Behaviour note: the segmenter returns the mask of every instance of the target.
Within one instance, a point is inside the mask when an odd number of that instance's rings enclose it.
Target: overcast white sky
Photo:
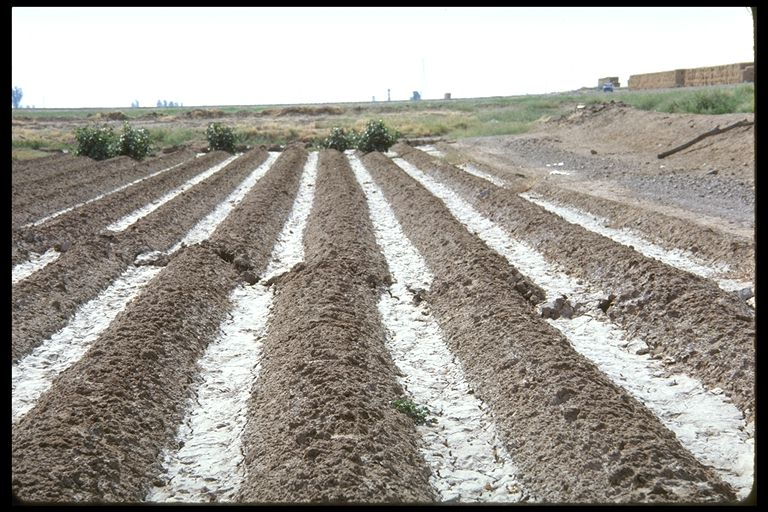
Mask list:
[[[158,99],[192,105],[245,105],[386,100],[389,88],[392,100],[408,100],[415,90],[425,99],[441,98],[449,92],[456,98],[538,94],[596,86],[599,77],[618,76],[623,87],[631,74],[754,61],[751,9],[742,7],[624,8],[594,7],[492,8],[349,8],[345,7],[231,8],[12,8],[12,85],[23,88],[22,104],[44,108],[89,107],[129,107],[135,99],[143,106],[155,106]]]

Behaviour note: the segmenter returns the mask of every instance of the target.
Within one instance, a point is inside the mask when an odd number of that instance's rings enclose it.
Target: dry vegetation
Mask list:
[[[208,124],[215,121],[234,128],[241,149],[263,145],[270,147],[283,146],[297,141],[310,145],[327,136],[333,127],[362,130],[370,119],[380,119],[407,139],[438,137],[458,139],[477,136],[521,134],[530,131],[538,121],[553,119],[572,113],[577,106],[618,100],[644,110],[714,114],[754,111],[754,87],[751,83],[742,85],[648,91],[634,91],[617,89],[615,93],[606,93],[588,88],[566,93],[467,99],[297,105],[191,107],[108,109],[19,109],[12,111],[12,160],[22,160],[62,151],[72,152],[76,149],[75,128],[106,123],[118,129],[126,120],[135,127],[149,129],[156,152],[181,145],[203,151],[206,147],[205,131]]]

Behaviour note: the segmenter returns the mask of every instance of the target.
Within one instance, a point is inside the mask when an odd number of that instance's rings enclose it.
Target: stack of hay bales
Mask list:
[[[629,89],[644,89],[667,88],[682,87],[684,83],[685,70],[679,69],[670,71],[631,75],[628,81],[628,85]]]
[[[754,63],[738,63],[727,65],[695,68],[634,75],[630,76],[628,83],[629,89],[646,89],[699,86],[733,84],[754,81]]]
[[[599,78],[598,81],[598,88],[602,88],[602,86],[606,83],[611,82],[614,86],[615,87],[620,87],[619,81],[618,77],[605,77],[603,78]]]
[[[711,85],[732,84],[744,82],[745,68],[752,67],[752,78],[754,74],[752,63],[740,63],[736,64],[689,69],[685,70],[684,86],[702,86]]]

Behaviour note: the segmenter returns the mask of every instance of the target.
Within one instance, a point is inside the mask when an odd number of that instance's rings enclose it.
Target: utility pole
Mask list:
[[[423,56],[422,61],[422,85],[421,96],[425,96],[424,95],[426,91],[426,78],[425,63],[425,59]]]

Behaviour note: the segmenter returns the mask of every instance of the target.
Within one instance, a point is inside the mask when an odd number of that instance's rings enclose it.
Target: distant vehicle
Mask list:
[[[612,82],[607,82],[602,85],[602,91],[605,92],[614,92],[614,86]]]

